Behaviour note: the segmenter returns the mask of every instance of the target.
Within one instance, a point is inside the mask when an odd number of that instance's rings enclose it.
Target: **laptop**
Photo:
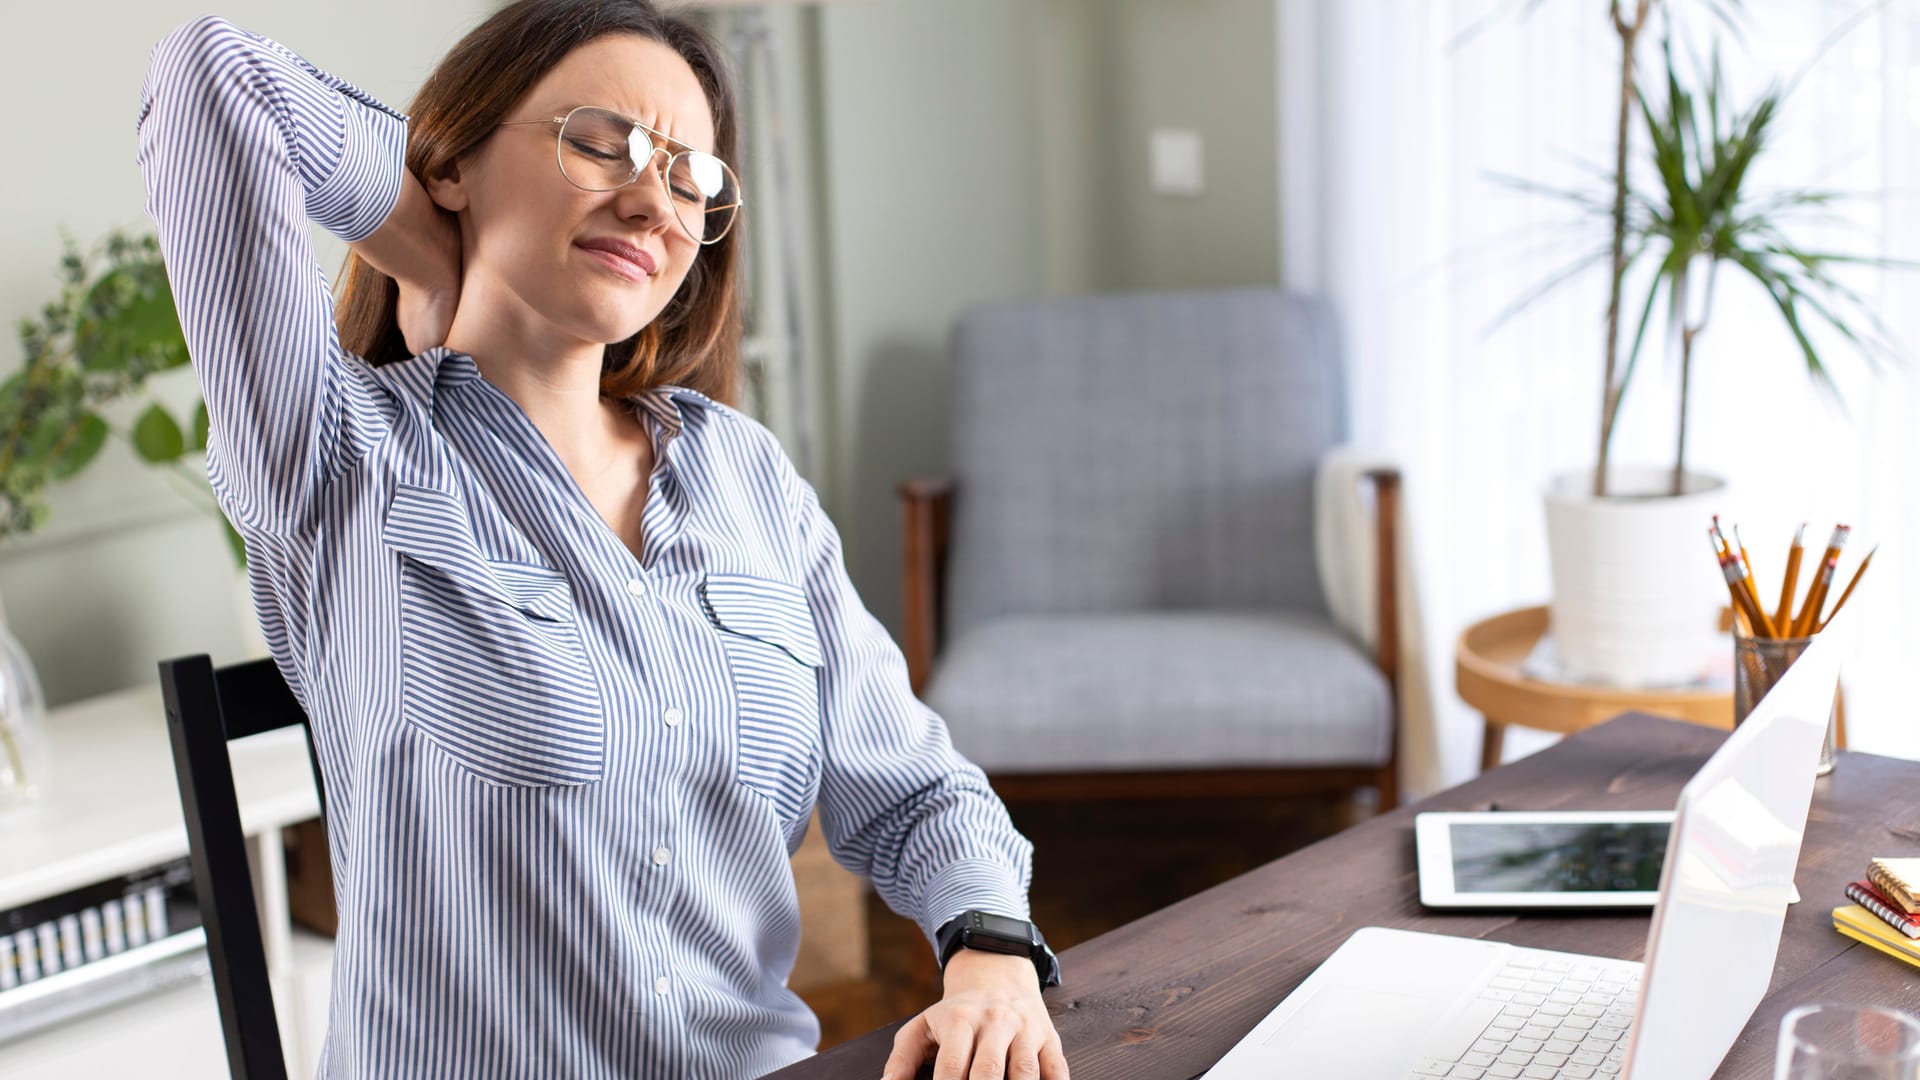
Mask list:
[[[1593,1080],[1709,1080],[1766,993],[1779,944],[1813,789],[1815,769],[1835,698],[1840,646],[1833,633],[1822,633],[1684,788],[1679,798],[1651,921],[1645,964],[1380,927],[1361,927],[1206,1074],[1206,1080],[1268,1080],[1277,1076],[1353,1080]],[[1565,934],[1577,940],[1580,923],[1569,920]]]

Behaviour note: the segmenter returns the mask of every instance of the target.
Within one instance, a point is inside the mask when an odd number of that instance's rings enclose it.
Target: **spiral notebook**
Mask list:
[[[1877,858],[1870,860],[1867,879],[1889,899],[1910,914],[1920,914],[1920,874],[1920,858]]]
[[[1891,928],[1898,931],[1910,939],[1920,939],[1920,917],[1907,913],[1898,907],[1883,893],[1868,882],[1858,881],[1850,884],[1846,890],[1846,896],[1878,917]]]

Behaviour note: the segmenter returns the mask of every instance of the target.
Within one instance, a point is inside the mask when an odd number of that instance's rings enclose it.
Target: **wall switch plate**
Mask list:
[[[1204,190],[1203,149],[1200,132],[1188,129],[1158,129],[1151,132],[1150,145],[1152,190],[1156,193],[1177,196],[1200,196]]]

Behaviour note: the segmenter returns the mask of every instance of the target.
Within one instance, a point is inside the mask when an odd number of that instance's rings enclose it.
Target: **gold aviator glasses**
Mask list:
[[[588,191],[612,191],[636,182],[643,172],[657,172],[678,222],[687,235],[704,245],[716,243],[731,231],[742,206],[738,177],[719,157],[689,148],[661,133],[612,111],[594,106],[579,106],[560,117],[502,122],[502,126],[525,124],[552,124],[557,126],[557,160],[562,175],[575,186]],[[656,170],[651,166],[656,153],[668,156],[665,170]],[[679,152],[669,152],[666,143],[683,147]]]

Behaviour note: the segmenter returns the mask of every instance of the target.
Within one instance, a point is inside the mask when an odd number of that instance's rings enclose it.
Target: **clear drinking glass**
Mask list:
[[[1755,706],[1812,643],[1812,637],[1778,639],[1756,638],[1745,635],[1736,628],[1734,635],[1735,650],[1734,685],[1734,726],[1743,723]],[[1815,775],[1828,775],[1834,768],[1834,717],[1831,712]]]
[[[1796,1007],[1782,1019],[1773,1080],[1915,1080],[1920,1077],[1920,1020],[1889,1008],[1858,1005],[1822,1004]]]

